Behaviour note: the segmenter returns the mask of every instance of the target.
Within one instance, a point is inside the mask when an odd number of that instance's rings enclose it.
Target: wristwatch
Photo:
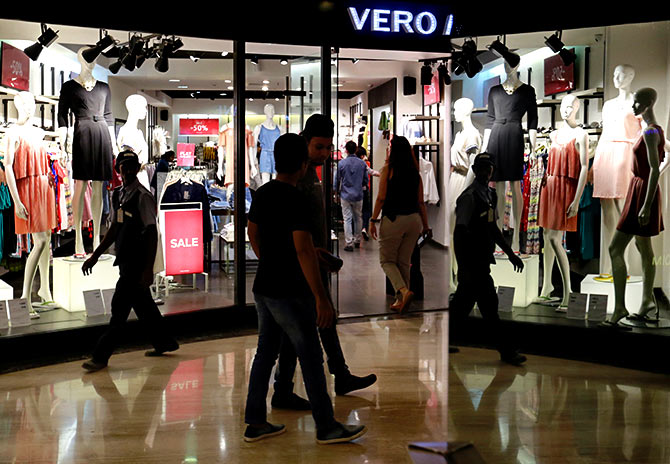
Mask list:
[[[370,222],[375,223],[380,223],[381,221],[381,219],[370,219]]]

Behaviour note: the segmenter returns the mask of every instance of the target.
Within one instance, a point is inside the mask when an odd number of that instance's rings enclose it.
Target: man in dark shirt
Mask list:
[[[490,273],[490,265],[496,263],[493,255],[496,243],[505,252],[517,273],[525,267],[520,257],[515,254],[504,238],[496,223],[495,215],[497,198],[495,190],[487,186],[495,168],[489,153],[481,153],[476,157],[472,167],[476,178],[457,199],[456,214],[456,224],[454,234],[454,245],[458,268],[458,286],[449,307],[450,317],[450,333],[454,335],[463,328],[476,301],[485,322],[489,336],[499,351],[502,361],[515,365],[519,365],[526,361],[526,357],[517,353],[510,339],[501,331],[496,289]]]
[[[137,177],[140,167],[138,156],[130,150],[125,150],[117,156],[115,169],[122,175],[123,186],[116,189],[112,197],[113,209],[112,224],[101,243],[82,266],[83,275],[88,275],[101,256],[114,243],[116,258],[114,264],[119,266],[119,277],[112,301],[110,326],[99,340],[91,359],[83,363],[82,367],[91,373],[105,367],[117,344],[132,308],[145,326],[154,349],[146,353],[147,356],[158,356],[164,353],[178,349],[178,343],[166,333],[162,316],[152,297],[150,290],[154,275],[154,264],[158,243],[158,234],[156,226],[156,204],[151,193],[141,185]]]
[[[267,423],[266,401],[271,373],[278,356],[284,334],[299,357],[304,380],[317,430],[317,443],[324,444],[351,441],[366,433],[365,426],[347,426],[335,421],[331,402],[327,391],[317,327],[330,327],[334,322],[334,309],[321,279],[317,254],[309,230],[309,213],[305,199],[296,187],[297,180],[306,172],[308,159],[306,141],[298,134],[284,134],[274,144],[274,152],[277,178],[262,186],[257,192],[249,213],[248,235],[252,246],[259,259],[259,265],[253,287],[259,326],[258,347],[252,366],[244,421],[248,424],[244,437],[245,441],[252,442],[283,433],[286,426]]]
[[[330,233],[327,226],[323,185],[316,172],[316,166],[322,166],[332,153],[332,142],[334,134],[334,124],[328,116],[316,114],[307,119],[302,136],[307,140],[309,153],[309,164],[306,174],[298,182],[297,187],[305,196],[309,213],[309,229],[314,245],[321,257],[327,255],[327,249]],[[362,377],[351,374],[345,360],[335,325],[318,329],[327,358],[329,372],[335,376],[335,394],[345,395],[353,391],[366,388],[376,382],[376,375],[372,374]],[[291,344],[284,342],[282,346],[278,367],[275,374],[274,393],[272,399],[273,408],[304,410],[311,408],[309,403],[293,393],[293,379],[296,367],[296,355]],[[328,290],[329,280],[326,261],[321,259],[321,276],[324,287]]]

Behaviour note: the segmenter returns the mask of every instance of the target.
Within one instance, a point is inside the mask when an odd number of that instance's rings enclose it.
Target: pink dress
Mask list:
[[[641,124],[639,119],[633,114],[632,109],[624,113],[617,111],[607,111],[607,101],[603,110],[603,132],[599,140],[593,165],[594,186],[593,197],[598,198],[625,198],[633,174],[632,170],[633,146],[641,132]]]

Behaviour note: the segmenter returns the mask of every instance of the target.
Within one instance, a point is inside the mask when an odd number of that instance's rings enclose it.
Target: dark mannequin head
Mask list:
[[[653,107],[657,99],[657,93],[654,89],[650,88],[643,88],[634,93],[634,97],[633,110],[635,115],[640,115],[644,113],[649,109]]]

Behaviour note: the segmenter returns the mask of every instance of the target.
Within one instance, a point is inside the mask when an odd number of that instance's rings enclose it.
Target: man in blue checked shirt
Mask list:
[[[367,166],[365,162],[355,155],[357,146],[353,141],[346,142],[345,149],[348,156],[339,162],[335,178],[336,190],[340,197],[343,217],[344,221],[345,241],[344,251],[353,251],[354,247],[359,249],[362,236],[362,208],[364,193],[364,189],[368,184],[368,179]]]

